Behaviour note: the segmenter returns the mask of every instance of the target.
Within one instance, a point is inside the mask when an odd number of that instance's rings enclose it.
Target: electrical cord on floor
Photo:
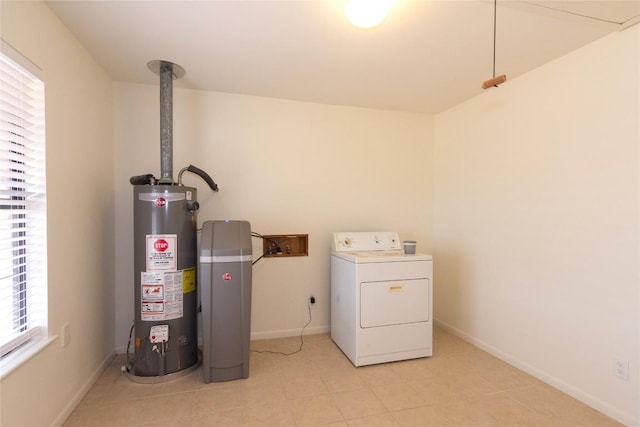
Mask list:
[[[251,350],[251,352],[260,353],[265,353],[278,354],[288,356],[298,353],[302,350],[304,343],[303,334],[306,327],[310,324],[312,320],[311,311],[311,306],[309,302],[307,302],[308,308],[309,319],[307,323],[302,327],[300,334],[300,345],[298,349],[292,352],[288,353],[281,352],[268,350]],[[260,234],[256,232],[251,232],[251,236],[254,237],[269,241],[276,250],[277,251],[281,251],[281,248],[279,247],[279,243]],[[263,258],[265,254],[263,254],[251,263],[253,265]]]
[[[300,345],[298,349],[292,352],[287,353],[283,352],[268,350],[251,350],[251,352],[260,353],[264,353],[277,354],[287,356],[293,355],[298,353],[302,350],[304,343],[303,337],[303,333],[307,326],[311,323],[312,319],[311,312],[311,306],[310,302],[307,302],[308,308],[309,319],[308,321],[301,330],[300,335]]]

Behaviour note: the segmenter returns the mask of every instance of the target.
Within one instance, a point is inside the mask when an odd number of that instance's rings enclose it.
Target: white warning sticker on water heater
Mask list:
[[[146,271],[163,270],[177,270],[177,234],[164,234],[162,235],[146,235]]]
[[[169,341],[169,325],[154,325],[150,329],[149,339],[151,343],[160,343]]]
[[[141,272],[141,320],[146,321],[155,321],[176,319],[183,317],[183,271],[174,271],[172,272]]]

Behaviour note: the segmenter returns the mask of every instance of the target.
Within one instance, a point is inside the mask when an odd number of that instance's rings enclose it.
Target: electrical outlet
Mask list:
[[[627,360],[623,360],[618,358],[613,358],[613,375],[621,379],[625,380],[629,380],[629,363]]]
[[[63,348],[67,347],[70,343],[71,338],[70,331],[70,323],[68,322],[62,326],[61,331],[61,344],[62,348]]]

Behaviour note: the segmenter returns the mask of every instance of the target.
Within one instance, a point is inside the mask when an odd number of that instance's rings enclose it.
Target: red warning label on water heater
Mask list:
[[[146,235],[146,271],[167,270],[177,270],[177,235]]]
[[[168,244],[167,240],[163,239],[157,239],[154,243],[154,249],[159,252],[165,252],[168,248],[169,244]]]

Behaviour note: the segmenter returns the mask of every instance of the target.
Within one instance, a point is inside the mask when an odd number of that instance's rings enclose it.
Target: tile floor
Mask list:
[[[252,352],[250,356],[250,374],[248,379],[219,383],[204,384],[200,369],[180,379],[160,384],[144,385],[131,382],[120,370],[125,358],[118,355],[66,422],[64,427],[117,426],[181,426],[311,426],[322,425],[338,427],[365,426],[618,426],[616,422],[589,407],[440,329],[434,328],[434,357],[355,368],[326,335],[305,336],[303,350],[291,356]],[[251,349],[290,352],[299,348],[299,337],[253,341]]]

